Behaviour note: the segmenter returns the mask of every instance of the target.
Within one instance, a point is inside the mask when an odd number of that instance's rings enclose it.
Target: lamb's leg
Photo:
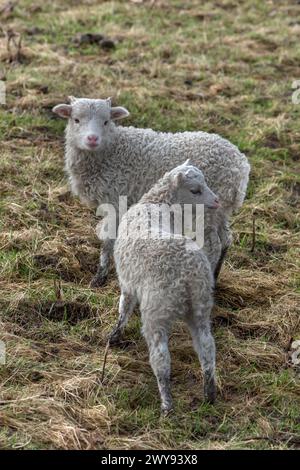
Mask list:
[[[203,249],[210,263],[213,274],[214,273],[218,264],[218,260],[220,259],[222,251],[222,246],[220,238],[218,234],[217,227],[210,226],[205,228],[204,239],[204,244]]]
[[[107,280],[108,271],[109,267],[110,260],[113,252],[114,240],[110,239],[105,239],[103,243],[100,255],[99,262],[96,273],[91,282],[91,287],[99,287],[105,284]]]
[[[155,329],[149,328],[143,328],[144,335],[149,349],[149,357],[151,366],[156,377],[161,399],[161,411],[163,415],[167,415],[172,410],[172,400],[170,386],[170,379],[171,363],[168,345],[168,335],[164,330],[156,326]]]
[[[131,294],[125,293],[123,290],[120,297],[119,306],[119,316],[117,324],[112,331],[109,336],[109,340],[110,344],[117,344],[119,341],[125,327],[137,303],[135,296]]]
[[[224,218],[218,229],[218,233],[221,243],[222,248],[220,256],[214,270],[214,274],[215,282],[217,281],[219,275],[224,261],[228,250],[232,242],[232,236],[228,220],[227,220],[224,215]]]
[[[215,283],[217,282],[220,272],[226,256],[228,249],[228,247],[222,249],[220,257],[214,270],[214,275]]]
[[[205,307],[197,308],[197,309],[188,321],[188,325],[192,336],[194,348],[198,355],[202,367],[204,380],[204,399],[210,403],[214,403],[216,396],[215,364],[215,343],[210,330],[210,320],[207,314],[203,315],[204,311],[200,311]]]

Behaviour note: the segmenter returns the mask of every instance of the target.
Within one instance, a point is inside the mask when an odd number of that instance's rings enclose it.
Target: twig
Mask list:
[[[107,358],[108,353],[110,345],[110,340],[108,340],[105,348],[103,363],[102,372],[100,381],[101,381],[102,384],[103,382],[105,373],[105,369]]]
[[[255,248],[256,240],[256,234],[255,217],[255,213],[253,213],[252,218],[252,243],[251,250],[249,250],[253,253]]]
[[[241,439],[242,442],[246,441],[261,440],[265,440],[276,443],[281,442],[289,443],[293,444],[298,445],[300,444],[300,439],[296,438],[295,440],[293,437],[294,436],[276,436],[272,437],[266,436],[254,436],[252,437],[248,437]]]
[[[61,284],[61,280],[60,278],[57,282],[57,279],[54,279],[54,289],[56,300],[59,301],[63,300],[62,289]]]

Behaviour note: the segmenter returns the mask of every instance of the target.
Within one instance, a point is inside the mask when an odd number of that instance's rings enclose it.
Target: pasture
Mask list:
[[[0,104],[0,338],[6,345],[6,364],[0,367],[0,449],[287,449],[300,447],[300,398],[299,367],[291,361],[291,343],[300,337],[299,217],[300,201],[300,104],[293,103],[293,82],[299,78],[300,4],[295,0],[235,0],[185,1],[173,0],[139,1],[19,0],[15,6],[0,9],[0,21],[4,30],[0,41],[0,79],[6,88],[6,104]],[[113,97],[113,103],[127,107],[132,115],[121,124],[171,131],[198,130],[218,133],[236,144],[248,157],[252,167],[247,197],[242,208],[232,221],[234,240],[218,282],[213,322],[217,351],[218,400],[214,406],[202,403],[202,373],[186,328],[179,323],[171,338],[172,382],[175,410],[168,418],[161,418],[156,381],[149,364],[146,345],[141,335],[139,315],[131,318],[122,347],[109,349],[104,379],[100,381],[107,336],[117,317],[119,289],[113,269],[106,287],[91,289],[89,284],[97,266],[100,244],[95,234],[96,216],[70,193],[63,167],[63,135],[65,123],[51,112],[53,106],[66,100],[68,95],[97,98]],[[91,34],[102,34],[105,40],[96,39]]]

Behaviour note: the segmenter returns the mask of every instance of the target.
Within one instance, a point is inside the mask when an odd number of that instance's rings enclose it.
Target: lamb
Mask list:
[[[70,104],[60,104],[54,107],[53,111],[60,116],[68,119],[66,134],[65,167],[73,193],[90,206],[95,208],[108,203],[113,205],[118,211],[119,195],[127,196],[127,203],[129,207],[140,199],[164,173],[181,164],[188,156],[204,174],[208,184],[219,197],[222,206],[216,211],[206,210],[205,229],[206,233],[204,250],[209,258],[216,280],[226,252],[231,243],[231,232],[229,228],[229,219],[232,213],[242,205],[247,187],[250,167],[246,157],[232,144],[218,135],[201,132],[187,132],[169,133],[157,132],[150,129],[117,126],[115,122],[129,115],[128,110],[122,107],[112,107],[110,98],[105,100],[70,97]],[[110,260],[113,252],[114,239],[106,238],[102,245],[98,269],[91,286],[100,286],[106,282]]]
[[[118,235],[114,248],[114,256],[121,292],[119,307],[119,321],[110,336],[110,344],[118,342],[125,326],[136,305],[139,304],[142,320],[142,331],[148,346],[150,363],[156,377],[161,398],[162,413],[166,414],[172,409],[172,401],[170,389],[170,356],[168,348],[168,341],[171,329],[175,321],[179,319],[186,322],[191,333],[193,344],[203,368],[204,384],[204,396],[207,401],[214,402],[216,396],[215,375],[215,346],[210,327],[210,316],[213,303],[213,291],[214,281],[210,264],[203,250],[191,239],[166,229],[167,225],[158,218],[151,218],[150,214],[154,214],[153,207],[157,207],[162,215],[164,205],[173,207],[178,204],[186,210],[185,204],[193,205],[202,204],[212,210],[217,210],[219,203],[217,197],[208,187],[200,170],[187,161],[182,165],[177,167],[168,173],[125,214],[120,222]]]

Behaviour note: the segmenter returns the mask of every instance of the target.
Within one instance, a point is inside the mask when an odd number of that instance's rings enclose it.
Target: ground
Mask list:
[[[3,1],[0,16],[4,32],[0,40],[0,78],[6,86],[6,105],[1,104],[0,209],[0,338],[6,345],[6,365],[0,366],[0,448],[51,449],[282,449],[300,447],[300,395],[299,372],[291,360],[291,343],[300,338],[299,217],[300,174],[299,167],[299,104],[292,102],[293,81],[299,79],[300,37],[299,2],[274,0],[150,1],[37,1],[19,0],[13,8]],[[116,321],[119,290],[113,270],[106,288],[94,289],[88,287],[97,263],[99,244],[95,233],[96,215],[70,194],[63,168],[63,134],[65,122],[51,113],[52,106],[66,100],[68,95],[95,97],[113,97],[113,102],[127,107],[132,113],[126,124],[163,130],[201,130],[218,133],[232,141],[248,156],[253,168],[245,204],[233,220],[234,242],[222,272],[216,294],[213,328],[217,349],[218,400],[214,406],[202,403],[202,374],[186,328],[179,323],[171,338],[172,380],[175,408],[170,418],[160,418],[158,391],[148,361],[146,346],[141,334],[138,314],[130,321],[122,347],[109,350],[103,381],[101,377],[107,335]],[[101,33],[115,45],[77,43],[83,33]],[[23,40],[19,49],[3,35],[8,29],[16,34],[15,41]]]

